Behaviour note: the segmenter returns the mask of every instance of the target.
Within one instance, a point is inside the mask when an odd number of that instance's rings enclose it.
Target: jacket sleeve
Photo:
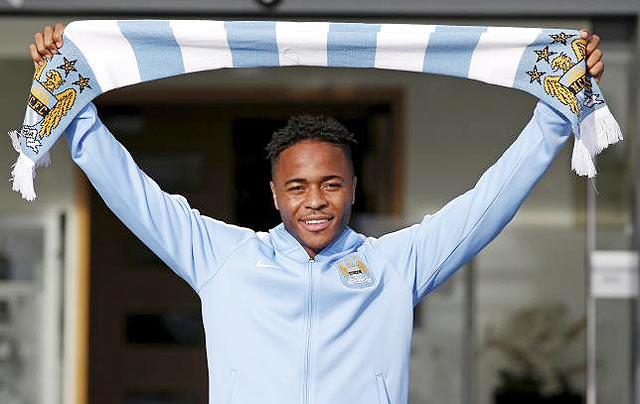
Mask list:
[[[433,215],[426,215],[419,224],[383,236],[373,243],[379,251],[398,271],[413,293],[414,304],[418,303],[426,294],[450,277],[456,270],[465,264],[497,235],[513,217],[520,206],[570,137],[571,127],[569,122],[555,110],[546,104],[539,102],[530,121],[515,141],[503,154],[480,178],[472,189],[452,200]]]
[[[95,106],[90,102],[75,118],[65,132],[72,159],[84,172],[106,204],[129,229],[197,292],[218,270],[225,260],[237,246],[254,234],[251,230],[229,225],[200,214],[197,209],[192,209],[183,196],[169,194],[161,190],[159,186],[139,168],[123,145],[119,143],[100,120]]]

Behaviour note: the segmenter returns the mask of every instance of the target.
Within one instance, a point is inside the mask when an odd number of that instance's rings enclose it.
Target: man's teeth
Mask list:
[[[316,224],[323,223],[328,221],[328,219],[323,219],[319,220],[308,220],[304,222],[307,224]]]

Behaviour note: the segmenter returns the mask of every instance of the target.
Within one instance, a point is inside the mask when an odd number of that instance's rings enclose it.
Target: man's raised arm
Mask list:
[[[413,291],[415,304],[431,290],[443,282],[477,253],[496,236],[513,217],[521,204],[550,165],[553,159],[570,137],[571,125],[564,117],[546,104],[539,102],[530,121],[515,141],[504,153],[497,162],[486,171],[472,189],[454,199],[433,215],[426,215],[421,223],[381,237],[376,243],[377,247],[399,271]]]
[[[172,269],[198,292],[203,284],[215,274],[227,256],[245,240],[253,236],[253,231],[224,223],[202,215],[196,210],[191,208],[183,196],[169,194],[161,190],[159,186],[139,168],[127,150],[114,137],[100,120],[93,102],[89,103],[77,116],[65,132],[72,159],[79,165],[108,206],[124,224]]]

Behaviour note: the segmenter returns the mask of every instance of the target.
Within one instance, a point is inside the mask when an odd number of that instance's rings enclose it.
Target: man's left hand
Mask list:
[[[595,78],[596,81],[599,85],[604,71],[604,64],[602,60],[603,53],[598,47],[600,43],[600,38],[598,35],[594,34],[589,35],[588,29],[584,28],[580,30],[580,38],[587,40],[586,51],[586,65],[588,74]]]

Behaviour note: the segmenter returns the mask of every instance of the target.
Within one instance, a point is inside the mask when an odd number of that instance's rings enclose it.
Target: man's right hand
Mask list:
[[[50,60],[53,56],[63,44],[62,39],[62,35],[64,28],[64,24],[58,22],[55,27],[49,26],[45,26],[42,32],[38,32],[34,34],[34,42],[29,47],[32,59],[36,67],[44,63],[44,59]]]

